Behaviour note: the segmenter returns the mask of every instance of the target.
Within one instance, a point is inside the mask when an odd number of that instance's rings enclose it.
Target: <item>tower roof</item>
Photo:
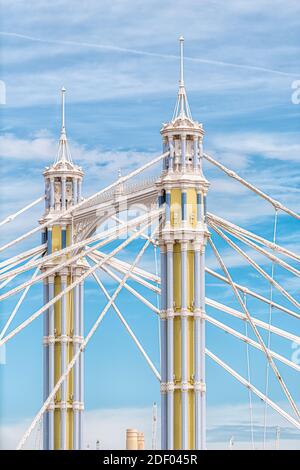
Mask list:
[[[184,39],[182,35],[179,39],[180,47],[180,71],[179,88],[175,107],[172,119],[169,123],[164,123],[161,132],[162,135],[167,134],[170,132],[182,131],[187,132],[192,131],[193,133],[196,132],[200,134],[204,133],[202,126],[199,122],[193,120],[189,105],[186,91],[184,81]]]
[[[66,89],[63,87],[61,90],[61,106],[62,122],[61,131],[58,150],[56,158],[54,163],[53,168],[58,169],[73,169],[74,167],[68,143],[65,126],[65,95]]]
[[[83,173],[82,168],[74,164],[72,160],[71,154],[68,143],[65,126],[65,95],[66,89],[63,87],[61,90],[61,114],[62,118],[61,127],[61,132],[59,142],[57,155],[54,162],[50,167],[46,167],[44,174],[45,177],[61,175],[62,174],[69,176],[74,176],[83,177]]]
[[[192,117],[188,102],[187,96],[184,83],[184,38],[182,35],[179,39],[180,45],[180,73],[179,88],[178,92],[177,99],[173,115],[172,122],[178,118],[184,119],[188,119],[192,121]]]

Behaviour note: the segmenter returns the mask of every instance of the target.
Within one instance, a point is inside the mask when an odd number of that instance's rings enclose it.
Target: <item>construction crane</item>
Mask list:
[[[280,446],[280,428],[278,425],[276,428],[276,435],[275,446],[275,450],[279,450]]]
[[[153,403],[152,414],[152,450],[156,450],[157,444],[157,406],[156,402]]]

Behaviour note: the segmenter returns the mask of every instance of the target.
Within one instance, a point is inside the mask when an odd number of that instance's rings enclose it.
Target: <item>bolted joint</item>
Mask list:
[[[181,387],[181,391],[187,393],[189,389],[189,385],[188,382],[182,382]]]
[[[167,390],[168,394],[170,392],[174,392],[175,388],[174,386],[174,382],[172,380],[171,382],[167,382],[166,387],[167,385]]]
[[[182,308],[180,314],[180,316],[185,318],[189,316],[189,310],[186,308]]]
[[[195,382],[194,384],[194,388],[195,392],[206,393],[206,384],[202,382]]]
[[[173,319],[174,317],[174,310],[172,309],[168,309],[167,312],[167,318],[169,319]]]
[[[50,411],[54,411],[55,407],[55,405],[53,401],[48,405],[47,409]]]
[[[159,313],[160,319],[167,319],[167,311],[163,310],[162,309]]]
[[[204,309],[198,308],[194,310],[194,316],[195,318],[199,318],[203,320],[205,319],[206,315],[206,313]]]

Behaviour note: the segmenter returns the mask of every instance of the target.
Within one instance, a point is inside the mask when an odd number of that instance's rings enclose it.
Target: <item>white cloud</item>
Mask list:
[[[97,440],[99,440],[101,448],[111,450],[125,448],[125,437],[127,428],[134,428],[145,433],[145,449],[152,449],[152,407],[147,408],[129,408],[99,409],[86,411],[84,417],[84,448],[95,449]],[[230,438],[234,436],[234,449],[247,449],[251,448],[250,436],[249,403],[236,404],[228,404],[209,406],[207,410],[207,425],[208,449],[227,449]],[[275,444],[276,427],[280,426],[281,434],[280,449],[299,449],[299,432],[290,426],[286,421],[269,408],[267,423],[267,449],[273,449]],[[0,443],[2,449],[14,449],[30,422],[27,418],[18,423],[2,424],[0,428]],[[262,445],[264,414],[264,405],[254,401],[253,408],[253,424],[255,447],[261,449]],[[26,448],[38,449],[41,445],[41,427],[37,427],[33,432]],[[157,433],[158,449],[160,446],[160,433],[159,418]]]

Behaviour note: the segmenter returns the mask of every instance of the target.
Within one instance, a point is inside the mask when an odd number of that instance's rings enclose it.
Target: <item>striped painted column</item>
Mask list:
[[[183,133],[181,136],[181,156],[182,172],[185,172],[186,168],[186,137]]]
[[[194,171],[197,171],[199,167],[199,152],[198,143],[199,141],[197,136],[194,136],[193,145],[194,145],[193,154],[193,161]]]
[[[77,204],[78,200],[77,202],[78,195],[77,197],[78,191],[77,192],[78,187],[77,178],[73,178],[72,183],[73,199],[73,204]]]
[[[54,194],[55,190],[54,185],[54,178],[50,178],[50,209],[53,210],[54,208]]]
[[[77,360],[74,366],[74,400],[73,404],[74,408],[74,425],[73,442],[73,446],[74,450],[79,450],[79,421],[80,389],[80,360]],[[80,335],[80,299],[79,290],[81,286],[77,285],[74,290],[74,334],[73,339],[74,355],[76,355],[79,349]],[[74,280],[75,280],[80,276],[76,276]]]
[[[44,401],[48,398],[49,392],[49,329],[49,312],[48,310],[43,313],[43,333],[44,337],[43,346],[43,375],[44,379],[43,386],[43,397]],[[46,411],[43,416],[43,450],[49,450],[49,413],[50,412]],[[49,297],[48,281],[46,277],[43,282],[43,296],[44,304],[48,303]]]
[[[171,213],[170,209],[171,203],[171,194],[169,190],[167,190],[166,193],[166,224],[167,226],[170,225],[170,221]]]
[[[66,299],[66,295],[63,295],[61,302],[61,336],[60,340],[61,350],[61,373],[65,372],[67,365],[67,322]],[[68,379],[66,378],[63,382],[61,386],[61,400],[60,404],[61,408],[61,449],[66,451],[67,447],[67,383]],[[61,291],[65,290],[67,286],[67,276],[62,274],[61,279]]]
[[[166,451],[167,447],[167,314],[167,259],[166,248],[164,244],[160,245],[161,281],[161,311],[160,315],[161,333],[161,449]]]
[[[206,374],[205,361],[206,357],[205,350],[205,247],[204,244],[201,248],[200,257],[200,310],[201,314],[200,323],[200,382],[201,386],[200,397],[200,411],[201,427],[202,431],[201,436],[201,448],[202,450],[206,449],[206,386],[205,378]]]
[[[62,177],[61,180],[61,205],[63,212],[66,208],[66,177]]]
[[[201,381],[200,383],[201,374],[200,370],[201,366],[200,337],[201,333],[201,311],[200,288],[200,277],[201,273],[200,260],[200,250],[201,248],[199,243],[195,243],[194,246],[194,344],[195,366],[194,380],[195,398],[195,446],[196,450],[201,449]]]
[[[54,369],[55,365],[54,348],[55,341],[54,322],[54,305],[49,307],[49,391],[52,391],[55,385],[54,380]],[[49,450],[54,450],[54,402],[53,399],[49,407]],[[50,301],[54,296],[54,276],[50,276],[48,279],[49,299]]]
[[[174,446],[174,349],[173,351],[174,343],[174,314],[173,305],[174,301],[173,288],[173,243],[167,243],[167,414],[168,418],[167,425],[167,449],[172,450]]]
[[[181,242],[181,317],[181,399],[182,439],[182,449],[188,449],[188,374],[188,349],[187,326],[187,316],[188,312],[187,307],[187,291],[188,287],[187,282],[187,242]]]
[[[181,389],[182,425],[182,449],[188,449],[188,348],[187,325],[187,316],[188,312],[187,307],[187,288],[188,290],[187,281],[187,243],[182,241],[181,246]]]
[[[79,362],[80,364],[80,385],[79,389],[80,397],[80,406],[81,408],[79,414],[79,449],[83,449],[84,425],[83,419],[84,397],[84,352],[80,354]],[[79,319],[81,342],[84,337],[84,282],[80,282],[80,317]]]

